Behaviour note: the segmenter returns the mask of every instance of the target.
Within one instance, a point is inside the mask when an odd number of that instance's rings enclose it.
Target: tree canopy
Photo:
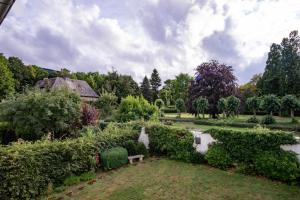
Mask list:
[[[153,103],[158,97],[159,92],[159,88],[161,85],[161,79],[157,70],[158,69],[154,69],[151,75],[150,83],[151,85],[152,93],[153,97],[152,99]]]
[[[12,72],[9,70],[8,66],[8,62],[6,58],[2,55],[0,53],[0,101],[8,95],[13,93],[15,89],[15,83],[14,81]]]

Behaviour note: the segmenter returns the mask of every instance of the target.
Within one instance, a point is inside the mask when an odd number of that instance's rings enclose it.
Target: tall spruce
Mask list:
[[[142,96],[147,100],[147,101],[152,102],[152,93],[149,80],[148,80],[147,76],[145,76],[141,84],[140,88]]]
[[[154,102],[157,98],[158,99],[159,88],[161,85],[161,79],[157,70],[155,69],[154,69],[151,75],[150,83],[151,85],[152,95],[152,99]]]

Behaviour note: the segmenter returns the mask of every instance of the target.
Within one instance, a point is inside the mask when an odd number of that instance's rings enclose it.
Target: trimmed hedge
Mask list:
[[[292,133],[280,131],[272,131],[264,129],[262,130],[257,129],[253,130],[244,130],[242,131],[226,129],[211,129],[206,132],[211,134],[213,138],[222,144],[226,151],[228,151],[231,157],[233,158],[235,162],[248,163],[253,163],[255,156],[259,153],[263,151],[269,151],[280,150],[280,145],[289,144],[296,144],[297,142]]]
[[[126,149],[121,147],[116,147],[105,151],[101,153],[101,158],[102,166],[103,166],[105,170],[109,170],[118,168],[128,163],[128,153]]]
[[[229,154],[224,148],[222,145],[215,143],[209,149],[205,156],[205,158],[207,161],[209,165],[219,168],[224,170],[232,166],[233,162]]]
[[[137,140],[139,133],[136,131],[125,127],[125,125],[121,128],[117,128],[112,125],[107,127],[108,131],[104,131],[103,133],[93,137],[82,137],[77,139],[73,139],[61,141],[43,141],[34,143],[14,144],[10,146],[0,147],[0,199],[34,199],[43,194],[44,194],[49,184],[53,184],[57,186],[61,185],[68,176],[81,174],[96,169],[96,153],[118,146],[122,146],[127,140]]]
[[[191,162],[193,154],[195,150],[193,146],[194,138],[191,132],[185,129],[177,128],[159,124],[146,125],[146,132],[149,136],[149,141],[150,153],[160,156],[166,156],[172,159],[185,161],[187,162]]]

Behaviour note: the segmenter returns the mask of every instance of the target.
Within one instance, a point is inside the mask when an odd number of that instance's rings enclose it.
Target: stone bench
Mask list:
[[[128,156],[129,163],[132,164],[134,159],[139,159],[140,162],[143,161],[144,155],[136,155],[134,156]]]

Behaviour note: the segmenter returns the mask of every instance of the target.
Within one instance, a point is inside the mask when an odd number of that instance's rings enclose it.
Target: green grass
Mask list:
[[[203,165],[196,165],[162,159],[158,160],[152,159],[134,166],[124,167],[116,171],[98,174],[97,182],[92,185],[86,184],[82,190],[78,190],[78,186],[74,186],[61,193],[53,195],[53,199],[61,197],[64,199],[78,199],[92,200],[97,199],[102,200],[147,200],[164,199],[185,200],[202,199],[217,200],[230,199],[272,200],[299,200],[300,194],[300,187],[294,186],[289,186],[285,184],[270,181],[262,178],[252,177],[216,169]],[[73,192],[72,197],[65,196],[69,191]]]

